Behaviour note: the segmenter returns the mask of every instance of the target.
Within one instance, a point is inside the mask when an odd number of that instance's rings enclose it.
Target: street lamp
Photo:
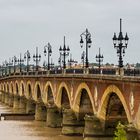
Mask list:
[[[54,64],[52,59],[51,58],[50,68],[53,69],[54,68]]]
[[[26,70],[28,73],[29,69],[29,62],[31,57],[30,54],[29,50],[27,50],[24,55],[25,62],[26,60],[27,62]]]
[[[104,58],[102,54],[101,56],[100,49],[99,47],[99,53],[100,54],[96,55],[96,61],[98,62],[99,72],[100,74],[101,72],[101,62],[103,62],[103,58]]]
[[[83,64],[83,68],[84,68],[85,58],[85,54],[86,56],[85,51],[83,51],[81,55],[81,59]]]
[[[50,57],[52,53],[52,48],[50,44],[49,42],[45,47],[44,45],[44,51],[45,57],[48,51],[48,65],[47,69],[50,70]],[[46,51],[46,49],[47,49],[47,50]]]
[[[116,33],[114,33],[113,40],[114,48],[118,49],[117,50],[117,54],[119,58],[119,62],[118,60],[119,64],[119,68],[122,68],[123,66],[123,58],[121,57],[123,57],[125,53],[125,49],[127,48],[129,37],[128,39],[127,32],[124,38],[122,32],[122,19],[120,19],[120,31],[118,37],[116,37]]]
[[[14,65],[14,74],[16,72],[16,68],[17,58],[15,55],[12,59],[12,65]]]
[[[61,54],[62,57],[63,55],[63,61],[62,59],[63,65],[63,69],[67,68],[66,67],[66,56],[70,55],[69,54],[69,50],[70,52],[69,45],[66,49],[65,40],[65,35],[64,38],[64,44],[63,48],[60,46],[59,50]]]
[[[61,70],[62,57],[62,55],[60,51],[60,55],[58,59],[58,63]]]
[[[18,59],[18,63],[20,66],[20,74],[22,71],[22,64],[24,61],[25,60],[21,58],[21,52],[20,54],[20,58]]]
[[[88,29],[85,29],[87,30],[80,35],[81,37],[80,43],[81,45],[81,49],[83,47],[83,43],[84,43],[82,36],[85,36],[86,44],[86,53],[85,66],[87,69],[89,67],[88,56],[88,48],[92,47],[91,46],[92,41],[91,40],[91,35],[88,31]]]
[[[42,55],[38,54],[38,47],[36,47],[36,54],[33,55],[33,60],[35,61],[36,65],[36,71],[38,71],[39,63],[40,59],[41,61],[41,56]]]

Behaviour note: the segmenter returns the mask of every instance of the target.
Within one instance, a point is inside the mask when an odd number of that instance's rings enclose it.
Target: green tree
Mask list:
[[[119,122],[116,128],[117,130],[115,132],[115,138],[114,136],[113,140],[127,140],[126,136],[126,132],[124,128],[126,127]]]

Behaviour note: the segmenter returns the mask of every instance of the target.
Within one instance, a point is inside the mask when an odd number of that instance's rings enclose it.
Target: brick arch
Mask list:
[[[15,87],[14,94],[19,95],[20,95],[19,91],[20,93],[19,83],[16,79],[15,83]]]
[[[122,93],[118,87],[114,85],[109,85],[105,90],[101,99],[100,106],[98,112],[98,117],[104,120],[105,120],[106,112],[106,108],[108,99],[110,95],[110,93],[115,93],[117,95],[121,102],[124,108],[128,121],[128,122],[132,122],[128,107],[126,103],[126,101]]]
[[[43,98],[44,103],[48,103],[47,99],[48,97],[48,87],[50,87],[52,92],[53,98],[54,100],[54,90],[51,82],[49,81],[45,84],[44,89],[44,94],[42,96],[42,100]]]
[[[10,94],[14,94],[14,86],[12,80],[10,83]]]
[[[62,89],[65,88],[69,101],[70,105],[71,108],[71,103],[70,96],[71,98],[70,93],[70,92],[66,83],[64,82],[62,82],[59,86],[58,91],[56,97],[55,103],[60,109],[61,107],[61,103],[62,93]]]
[[[21,80],[20,83],[20,91],[19,92],[20,96],[24,96],[25,94],[25,84],[23,80]]]
[[[73,108],[74,112],[79,113],[79,109],[81,94],[81,90],[84,89],[87,91],[89,98],[90,99],[93,111],[94,114],[96,114],[96,110],[94,104],[94,100],[91,92],[87,84],[85,83],[81,83],[78,87],[76,91],[75,97],[74,100],[72,110]]]
[[[9,88],[9,83],[7,81],[7,85],[6,88],[7,86],[6,91],[7,92],[9,93],[10,89]]]
[[[42,87],[39,81],[37,81],[34,86],[34,93],[33,97],[36,102],[39,98],[40,99],[42,100],[42,88],[40,87]],[[38,92],[38,90],[39,90],[39,91]],[[39,92],[41,93],[38,93]]]
[[[25,95],[27,99],[33,99],[33,87],[31,83],[31,81],[27,81],[27,83],[25,87],[26,87],[26,90]],[[30,86],[30,90],[29,88]]]

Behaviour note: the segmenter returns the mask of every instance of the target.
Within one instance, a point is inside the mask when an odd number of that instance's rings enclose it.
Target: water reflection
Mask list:
[[[75,137],[72,137],[61,135],[61,128],[52,128],[46,127],[46,126],[45,122],[33,121],[9,121],[1,120],[0,123],[0,139],[3,140],[22,140],[73,140]],[[2,104],[0,104],[0,113],[12,112],[12,109]],[[76,139],[77,140],[81,140],[84,138],[80,137],[76,137]]]

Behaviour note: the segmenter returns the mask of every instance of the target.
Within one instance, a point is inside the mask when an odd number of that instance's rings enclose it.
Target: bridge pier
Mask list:
[[[80,120],[78,120],[75,114],[72,109],[66,109],[63,111],[63,115],[62,128],[62,134],[67,135],[82,135],[84,130],[84,121]]]
[[[61,127],[62,125],[62,114],[60,110],[59,112],[59,109],[55,106],[53,107],[47,108],[47,118],[46,123],[48,127],[56,128],[57,127]]]
[[[128,124],[126,129],[127,139],[128,140],[140,140],[140,136],[139,136],[137,131],[133,124]]]
[[[2,92],[2,98],[1,102],[4,103],[5,101],[5,94],[6,93]]]
[[[13,108],[15,112],[19,111],[20,100],[20,96],[18,95],[14,95],[14,99]]]
[[[110,135],[106,135],[103,130],[103,127],[100,120],[95,116],[93,116],[85,115],[85,125],[84,132],[83,137],[84,135],[84,140],[112,140],[113,138],[114,137]]]
[[[5,93],[5,100],[4,102],[7,106],[8,105],[9,99],[9,93]]]
[[[9,93],[9,98],[8,105],[11,107],[13,107],[14,101],[14,95],[10,94]]]
[[[26,113],[35,113],[36,105],[35,101],[31,99],[28,99],[26,105]]]
[[[26,111],[26,105],[27,101],[25,96],[21,96],[20,99],[19,107],[20,111],[20,112],[25,113]]]
[[[46,121],[47,111],[46,107],[43,102],[39,103],[36,103],[35,116],[35,120],[40,121]]]

